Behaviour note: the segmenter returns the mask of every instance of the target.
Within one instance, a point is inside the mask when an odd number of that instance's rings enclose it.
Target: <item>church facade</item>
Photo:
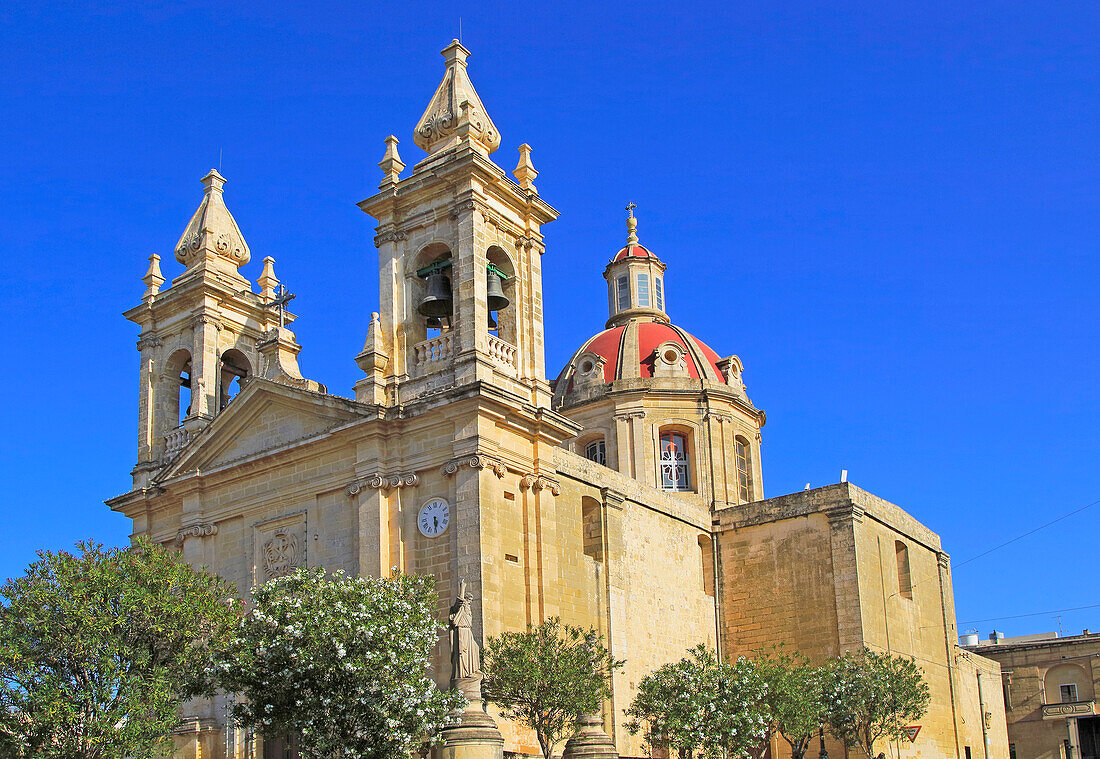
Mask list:
[[[124,314],[139,326],[138,458],[131,491],[107,502],[133,521],[133,532],[179,549],[192,564],[209,566],[244,591],[301,565],[375,575],[395,569],[437,577],[441,621],[463,582],[473,592],[472,628],[478,640],[554,617],[602,632],[615,657],[626,660],[604,710],[605,727],[624,756],[644,756],[642,744],[624,729],[624,713],[642,676],[702,642],[730,658],[783,641],[818,660],[862,645],[916,657],[932,689],[933,705],[912,742],[887,748],[889,756],[984,758],[1008,756],[1000,691],[979,684],[1000,679],[998,665],[957,647],[950,564],[937,536],[900,508],[846,483],[764,500],[760,444],[765,415],[748,397],[738,356],[722,356],[671,321],[665,295],[677,288],[674,268],[641,244],[632,209],[627,221],[627,242],[605,266],[609,310],[604,328],[580,346],[551,383],[545,365],[541,270],[548,252],[542,228],[559,215],[539,194],[527,145],[510,176],[490,158],[502,139],[469,80],[466,49],[455,40],[444,51],[445,75],[415,130],[414,143],[427,154],[406,175],[395,137],[387,137],[379,191],[359,204],[376,227],[380,292],[357,363],[363,373],[349,399],[302,375],[288,300],[267,257],[255,287],[237,271],[252,255],[224,200],[224,179],[214,170],[203,178],[204,197],[173,252],[183,270],[166,289],[159,257],[151,256],[142,302]],[[256,744],[227,721],[225,698],[191,702],[175,738],[179,758],[242,757]],[[533,734],[498,718],[508,752],[538,754]],[[441,686],[449,681],[449,642],[442,635],[433,662]],[[842,747],[826,740],[831,757],[845,756]]]

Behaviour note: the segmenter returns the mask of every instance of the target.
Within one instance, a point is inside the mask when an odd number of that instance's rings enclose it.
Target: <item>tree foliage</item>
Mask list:
[[[439,690],[429,676],[430,657],[441,630],[434,613],[437,600],[433,577],[399,574],[386,578],[348,576],[342,572],[327,576],[324,571],[299,569],[292,575],[272,581],[253,590],[253,609],[243,620],[230,648],[217,664],[219,681],[225,690],[244,696],[234,707],[234,716],[246,727],[252,727],[270,739],[296,734],[300,754],[311,759],[405,759],[412,749],[437,740],[451,713],[464,703],[458,693]]]
[[[756,663],[761,676],[768,686],[765,700],[774,731],[782,735],[791,748],[792,759],[802,759],[813,736],[825,721],[824,674],[823,669],[812,666],[808,658],[796,651],[791,651],[780,645],[769,650],[756,652]]]
[[[550,758],[554,747],[570,733],[578,717],[597,712],[610,693],[610,679],[613,671],[624,664],[612,657],[597,632],[562,624],[558,618],[551,618],[524,632],[507,632],[489,640],[483,655],[484,691],[487,697],[501,708],[505,715],[526,725],[535,732],[544,756]]]
[[[824,693],[827,705],[826,720],[831,733],[850,747],[860,746],[869,758],[874,756],[874,744],[881,739],[900,740],[906,737],[905,728],[926,713],[931,696],[920,669],[912,659],[864,649],[846,653],[830,661],[825,668]]]
[[[641,731],[650,749],[669,749],[688,754],[698,753],[709,759],[758,756],[767,748],[772,719],[768,709],[768,684],[755,662],[742,658],[733,663],[721,663],[705,645],[700,644],[679,661],[664,665],[641,679],[636,697],[625,713],[631,718],[626,727],[633,735]]]
[[[178,722],[178,707],[185,698],[212,692],[208,668],[212,657],[226,645],[237,620],[239,604],[230,586],[211,574],[191,568],[179,554],[140,539],[132,549],[106,549],[96,543],[78,543],[76,552],[41,552],[22,577],[8,580],[0,591],[5,599],[0,615],[0,754],[13,757],[107,759],[143,759],[163,756],[170,744],[168,733]]]

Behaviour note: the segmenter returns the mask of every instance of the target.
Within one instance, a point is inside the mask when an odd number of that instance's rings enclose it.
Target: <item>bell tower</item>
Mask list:
[[[414,143],[427,153],[407,178],[400,178],[405,166],[398,153],[396,136],[387,137],[379,192],[358,205],[377,220],[375,244],[379,251],[380,310],[372,316],[365,346],[356,360],[367,376],[356,384],[356,400],[392,405],[451,388],[483,383],[500,388],[537,407],[549,407],[550,390],[545,378],[541,264],[544,245],[540,226],[555,219],[559,213],[540,198],[533,182],[537,174],[530,160],[530,147],[522,144],[514,182],[489,156],[500,146],[500,135],[466,73],[469,51],[455,39],[443,51],[445,74],[415,130]]]
[[[314,391],[324,390],[323,386],[301,377],[296,358],[300,348],[288,326],[296,318],[284,309],[290,298],[275,276],[272,257],[266,257],[258,283],[262,292],[254,294],[251,283],[237,271],[251,259],[250,249],[223,198],[224,177],[213,168],[202,178],[203,198],[175,247],[175,259],[186,268],[165,290],[159,255],[150,255],[142,303],[123,314],[142,328],[137,345],[140,355],[138,462],[132,473],[135,489],[147,487],[158,471],[174,460],[254,376]]]

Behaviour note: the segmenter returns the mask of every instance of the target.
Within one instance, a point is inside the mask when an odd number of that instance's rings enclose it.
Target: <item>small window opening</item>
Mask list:
[[[656,306],[658,310],[664,311],[663,294],[663,279],[660,277],[654,277],[654,286],[656,302]]]
[[[660,436],[660,476],[662,489],[670,491],[690,491],[690,469],[685,435],[678,432],[663,432]]]
[[[912,599],[912,585],[907,545],[900,541],[895,541],[895,548],[897,565],[898,585],[898,593],[904,598]]]
[[[637,273],[637,282],[638,304],[641,307],[650,307],[650,301],[649,278],[647,273]]]
[[[590,443],[585,448],[585,458],[598,464],[606,466],[606,446],[605,441],[601,439]]]
[[[1069,703],[1076,702],[1078,699],[1077,684],[1064,684],[1060,686],[1060,695],[1062,703]]]
[[[713,551],[713,541],[709,535],[701,534],[698,537],[698,542],[700,553],[702,580],[702,588],[705,594],[712,597],[715,595],[714,582]]]
[[[582,498],[582,534],[583,554],[599,561],[603,559],[603,535],[600,502],[593,498],[587,496]]]
[[[629,281],[627,276],[620,276],[617,280],[617,310],[621,311],[629,308],[630,304]]]
[[[735,439],[735,453],[737,469],[738,487],[738,495],[741,502],[749,502],[751,500],[751,466],[749,448],[748,443],[742,438]]]

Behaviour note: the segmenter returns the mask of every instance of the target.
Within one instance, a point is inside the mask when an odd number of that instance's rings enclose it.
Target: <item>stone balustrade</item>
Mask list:
[[[179,427],[169,432],[165,437],[166,446],[164,454],[168,457],[173,457],[187,445],[191,439],[191,432],[183,427]]]
[[[515,368],[517,347],[491,334],[488,337],[488,350],[491,358],[497,363],[509,369],[514,370]]]
[[[458,346],[457,335],[447,332],[421,342],[413,346],[414,366],[419,367],[449,358],[456,352]]]

